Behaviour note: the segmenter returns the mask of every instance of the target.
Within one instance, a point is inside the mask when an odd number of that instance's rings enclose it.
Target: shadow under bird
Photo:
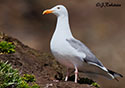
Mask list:
[[[57,16],[57,22],[54,34],[53,35],[50,44],[51,51],[54,56],[55,56],[56,60],[62,64],[63,65],[67,67],[67,74],[65,80],[66,82],[68,79],[68,74],[69,76],[68,69],[71,68],[75,69],[75,83],[77,83],[78,73],[78,71],[80,71],[84,73],[95,75],[100,75],[110,79],[118,79],[115,77],[124,77],[121,74],[117,73],[106,68],[89,49],[87,46],[86,46],[80,41],[74,38],[71,32],[69,23],[68,12],[66,8],[62,5],[58,5],[50,9],[45,10],[43,13],[43,14],[47,14],[52,13]]]

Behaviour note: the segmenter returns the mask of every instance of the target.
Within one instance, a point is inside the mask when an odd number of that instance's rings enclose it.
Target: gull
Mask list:
[[[53,35],[50,44],[51,51],[54,56],[58,62],[65,66],[67,68],[67,72],[65,80],[66,82],[68,79],[69,74],[68,69],[70,68],[75,69],[75,81],[73,82],[77,83],[78,73],[78,71],[80,71],[87,74],[96,75],[100,75],[110,79],[116,79],[117,81],[116,77],[123,77],[122,75],[106,68],[101,62],[101,61],[97,59],[97,58],[90,50],[87,46],[80,41],[73,37],[72,33],[71,32],[69,23],[68,12],[66,8],[62,5],[56,5],[56,6],[50,9],[45,10],[43,13],[43,14],[47,14],[52,13],[57,16],[57,22],[54,34]]]

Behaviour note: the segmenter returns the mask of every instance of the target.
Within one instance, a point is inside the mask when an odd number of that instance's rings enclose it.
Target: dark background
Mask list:
[[[106,67],[115,71],[122,73],[124,77],[125,71],[125,58],[124,60],[125,54],[125,24],[124,26],[125,20],[125,1],[121,0],[109,0],[110,2],[117,3],[121,3],[122,7],[112,7],[102,8],[96,7],[96,3],[106,1],[108,0],[0,0],[0,31],[8,34],[19,39],[20,40],[25,44],[31,47],[42,51],[43,52],[50,52],[49,45],[50,40],[54,31],[56,24],[56,17],[53,15],[42,15],[42,12],[46,9],[50,8],[58,4],[62,4],[66,6],[68,8],[70,17],[70,23],[73,34],[75,37],[85,43],[94,53],[102,62]],[[125,78],[120,79],[120,81],[118,82],[114,80],[108,80],[104,78],[98,78],[97,82],[104,88],[124,88],[124,84]]]

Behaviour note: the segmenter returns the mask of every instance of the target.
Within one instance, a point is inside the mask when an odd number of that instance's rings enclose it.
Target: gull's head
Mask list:
[[[52,13],[56,15],[57,17],[60,16],[67,16],[68,14],[67,9],[62,5],[58,5],[50,9],[45,10],[43,13],[44,14],[48,14]]]

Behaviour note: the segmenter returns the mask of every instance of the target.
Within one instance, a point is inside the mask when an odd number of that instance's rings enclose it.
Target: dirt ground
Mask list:
[[[40,85],[40,88],[96,88],[94,87],[89,85],[82,82],[82,79],[84,78],[79,78],[79,83],[74,83],[74,75],[70,75],[69,81],[68,82],[64,82],[65,72],[65,68],[57,62],[55,60],[50,54],[44,53],[37,50],[31,48],[21,43],[21,42],[14,38],[10,37],[3,33],[0,33],[0,41],[4,40],[6,41],[13,42],[16,47],[16,53],[12,54],[1,54],[0,56],[0,60],[7,61],[12,64],[13,67],[18,69],[21,75],[25,73],[31,74],[35,75],[36,81],[36,83]],[[59,82],[56,81],[59,80]]]

